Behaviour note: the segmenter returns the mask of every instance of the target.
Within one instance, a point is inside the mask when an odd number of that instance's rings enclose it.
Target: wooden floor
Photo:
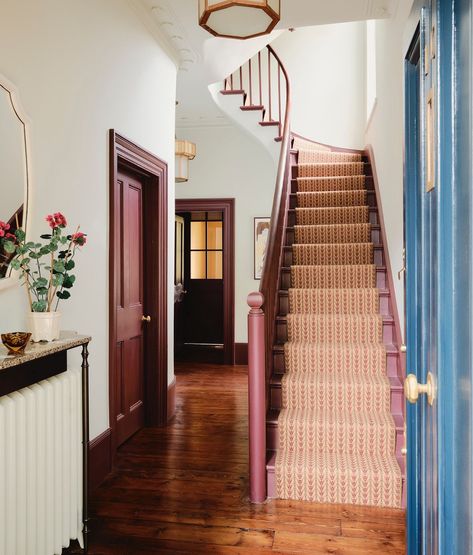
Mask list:
[[[248,501],[247,406],[246,367],[199,365],[186,363],[177,366],[177,416],[167,429],[143,429],[120,449],[116,471],[93,495],[91,502],[91,554],[242,554],[336,554],[340,555],[401,554],[405,552],[403,511],[349,506],[320,505],[280,500],[253,507]]]

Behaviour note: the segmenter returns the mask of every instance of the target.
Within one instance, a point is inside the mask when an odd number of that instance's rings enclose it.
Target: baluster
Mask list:
[[[247,302],[250,308],[248,319],[248,382],[249,432],[249,456],[250,478],[250,501],[254,503],[263,503],[266,498],[266,403],[265,348],[265,316],[262,307],[264,300],[263,295],[257,291],[248,295]]]
[[[233,91],[234,90],[233,83],[233,72],[230,77],[230,81],[231,89],[229,89]]]
[[[269,121],[272,121],[272,99],[271,88],[272,90],[271,83],[271,57],[269,49],[268,50],[268,76],[269,96],[268,94],[269,102]]]
[[[278,94],[279,114],[279,136],[280,138],[282,134],[281,131],[282,121],[281,100],[281,68],[278,62]]]
[[[243,86],[242,73],[242,66],[240,66],[239,71],[239,75],[240,89],[238,90],[243,90]]]
[[[250,106],[253,106],[252,86],[252,59],[250,58],[248,67],[249,81],[249,102]]]
[[[261,62],[261,52],[258,52],[258,62],[259,82],[259,105],[261,106],[263,105],[262,98],[262,81]]]

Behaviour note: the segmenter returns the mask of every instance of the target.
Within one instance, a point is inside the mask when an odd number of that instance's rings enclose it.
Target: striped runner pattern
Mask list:
[[[278,448],[276,458],[276,488],[278,497],[318,502],[401,507],[402,476],[395,455],[395,426],[390,410],[390,383],[386,374],[386,352],[383,342],[383,325],[376,279],[364,164],[359,153],[333,152],[297,138],[293,147],[299,150],[296,219],[290,271],[289,310],[286,317],[287,341],[284,346],[285,373],[281,381],[282,408],[278,418]]]

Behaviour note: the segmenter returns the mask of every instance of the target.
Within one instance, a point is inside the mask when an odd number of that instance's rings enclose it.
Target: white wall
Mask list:
[[[365,22],[356,22],[299,28],[292,32],[287,31],[271,44],[285,66],[290,78],[292,91],[292,131],[320,142],[340,147],[364,148],[364,137],[366,105],[365,96]]]
[[[406,46],[404,37],[406,25],[413,0],[400,0],[396,14],[392,19],[376,21],[376,105],[366,133],[366,143],[373,146],[378,177],[389,251],[401,328],[404,329],[403,283],[397,279],[397,272],[402,266],[403,230],[403,137],[404,133],[403,76],[403,66]]]
[[[90,352],[91,376],[91,438],[108,427],[108,130],[112,127],[169,163],[169,193],[170,213],[174,215],[174,132],[176,67],[138,18],[127,0],[2,0],[0,14],[0,72],[16,85],[24,108],[31,119],[31,141],[32,193],[30,231],[35,236],[44,230],[44,215],[61,210],[74,226],[80,223],[90,241],[78,257],[77,284],[72,291],[72,299],[62,304],[63,329],[73,329],[93,336]],[[0,330],[24,329],[26,312],[25,293],[17,288],[0,292]],[[169,307],[169,372],[172,377],[173,305],[171,287]],[[170,249],[173,241],[173,216],[169,230]],[[171,263],[168,278],[173,281]]]
[[[274,191],[276,172],[275,164],[268,152],[258,142],[243,131],[233,126],[220,127],[180,128],[176,131],[178,138],[185,138],[197,144],[197,156],[190,164],[190,180],[186,183],[176,184],[176,198],[235,198],[235,341],[247,343],[247,321],[248,307],[246,303],[247,295],[252,291],[258,290],[260,282],[253,279],[253,218],[270,216]]]

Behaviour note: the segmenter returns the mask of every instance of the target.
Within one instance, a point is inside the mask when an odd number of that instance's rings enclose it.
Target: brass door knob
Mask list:
[[[433,405],[436,395],[436,389],[434,377],[430,371],[427,376],[427,384],[422,384],[418,383],[417,378],[414,374],[409,374],[404,381],[404,393],[407,400],[412,404],[416,403],[420,394],[427,394],[427,398],[429,405]]]
[[[151,322],[151,316],[145,316],[143,315],[141,319],[144,322],[149,322],[147,323]]]

